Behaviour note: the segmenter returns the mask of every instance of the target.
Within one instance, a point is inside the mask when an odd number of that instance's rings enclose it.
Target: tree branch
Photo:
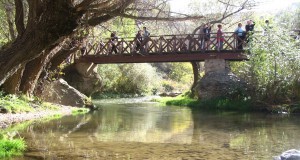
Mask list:
[[[24,14],[23,1],[21,0],[15,0],[15,24],[18,32],[18,36],[20,36],[24,33],[25,29],[24,20]]]
[[[130,15],[123,13],[110,13],[110,15],[115,16],[125,17],[126,18],[138,20],[142,20],[159,21],[183,21],[192,20],[204,18],[206,17],[202,16],[193,16],[177,17],[144,17],[140,16]]]

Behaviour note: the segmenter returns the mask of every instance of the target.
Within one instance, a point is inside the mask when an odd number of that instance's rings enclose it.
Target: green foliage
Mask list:
[[[100,40],[104,41],[108,40],[104,38],[109,38],[112,31],[116,31],[117,35],[117,37],[122,38],[134,38],[136,34],[139,29],[136,27],[135,22],[135,21],[131,19],[123,18],[117,17],[119,18],[114,18],[113,20],[108,22],[105,24],[94,28],[90,34],[90,37],[88,38],[92,38],[95,40]]]
[[[99,65],[98,72],[103,79],[104,87],[105,88],[104,92],[124,94],[145,94],[150,93],[158,89],[161,79],[160,75],[158,75],[155,69],[155,68],[148,64],[120,64],[118,65]]]
[[[56,110],[59,110],[60,107],[54,104],[47,102],[42,102],[40,106],[42,109]]]
[[[250,61],[238,64],[234,63],[232,67],[235,73],[247,80],[253,87],[253,91],[252,95],[254,99],[266,101],[270,103],[280,103],[291,100],[299,100],[299,92],[300,87],[298,87],[300,78],[300,51],[296,44],[300,42],[296,42],[289,34],[289,31],[285,28],[281,28],[273,24],[263,36],[259,35],[254,35],[253,41],[250,43],[251,48]]]
[[[72,115],[77,115],[84,114],[89,112],[89,109],[85,108],[76,108],[72,109]]]
[[[190,89],[191,86],[193,82],[193,71],[191,63],[160,63],[156,64],[153,64],[153,66],[157,68],[157,72],[158,70],[162,75],[163,79],[164,78],[161,85],[162,85],[162,91],[160,92],[174,92],[174,91],[178,92],[182,92]]]
[[[185,83],[192,84],[193,80],[193,72],[192,65],[189,63],[170,63],[171,73],[170,72],[169,78],[175,81]]]
[[[214,110],[229,111],[254,111],[258,109],[256,108],[255,108],[250,100],[244,99],[238,99],[232,100],[227,98],[223,98],[222,97],[218,98],[209,100],[201,101],[200,105],[199,106],[200,109]]]
[[[22,139],[11,139],[13,140],[7,139],[0,139],[0,158],[8,158],[14,156],[18,156],[22,155],[26,148],[26,145],[24,140]]]
[[[290,29],[291,30],[296,29],[300,29],[300,4],[298,1],[297,5],[295,2],[295,5],[290,7],[285,10],[284,10],[277,14],[277,18],[280,26],[286,28]]]
[[[18,156],[22,155],[25,150],[26,150],[27,146],[23,138],[15,138],[16,134],[17,135],[19,134],[15,131],[11,131],[14,129],[10,128],[8,129],[6,129],[5,132],[3,131],[0,132],[0,159],[5,158],[9,158],[14,156]],[[21,127],[14,127],[15,130],[15,128],[24,129],[24,126],[28,127],[27,126],[32,122],[28,123],[24,123],[25,125],[16,125],[19,126],[23,126]]]
[[[227,98],[219,98],[208,100],[199,100],[191,98],[190,98],[186,95],[180,95],[176,97],[166,97],[158,99],[153,100],[157,101],[165,105],[184,106],[186,106],[191,107],[195,109],[214,110],[228,111],[232,110],[237,111],[249,111],[256,110],[256,108],[253,108],[251,101],[247,100],[241,100],[243,99],[237,100],[231,100]]]
[[[26,99],[22,96],[19,97],[19,96],[9,94],[4,96],[5,95],[0,96],[0,107],[2,107],[10,113],[28,112],[33,110],[29,103],[28,99]]]

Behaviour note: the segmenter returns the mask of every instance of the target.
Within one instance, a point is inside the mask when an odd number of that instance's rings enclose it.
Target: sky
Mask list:
[[[259,2],[259,6],[255,7],[254,11],[255,10],[259,12],[260,11],[264,11],[275,12],[286,8],[292,4],[296,2],[300,2],[300,0],[255,0]],[[189,10],[188,5],[191,0],[170,0],[171,9],[175,12],[185,12]],[[199,0],[199,2],[203,1],[204,0]]]

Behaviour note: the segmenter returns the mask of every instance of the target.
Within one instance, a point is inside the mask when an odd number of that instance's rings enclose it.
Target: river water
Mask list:
[[[188,160],[215,160],[272,159],[273,156],[278,155],[282,152],[293,148],[300,149],[300,120],[299,115],[278,115],[251,113],[240,113],[228,112],[216,113],[199,111],[184,107],[164,106],[162,107],[155,103],[141,103],[142,99],[117,99],[119,100],[101,101],[95,101],[95,104],[99,106],[101,110],[83,115],[71,116],[64,117],[61,119],[44,122],[36,122],[19,134],[26,139],[28,146],[28,150],[23,157],[15,158],[19,160],[48,159],[70,159],[75,160],[88,159],[134,159],[138,160],[145,159],[158,160],[170,159],[179,160],[183,159]]]

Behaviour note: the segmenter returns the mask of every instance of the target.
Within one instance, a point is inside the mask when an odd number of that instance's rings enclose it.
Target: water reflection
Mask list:
[[[100,121],[100,125],[97,126],[94,135],[99,141],[103,141],[110,142],[108,141],[133,142],[156,143],[191,143],[191,139],[192,135],[193,125],[191,117],[191,111],[187,109],[173,108],[153,107],[153,104],[141,107],[137,105],[125,105],[120,106],[116,105],[112,105],[108,108],[103,108],[103,112],[96,112],[94,115],[96,121]]]
[[[102,110],[84,115],[64,117],[65,118],[44,123],[38,123],[31,126],[22,133],[29,145],[29,149],[25,156],[18,159],[86,159],[195,159],[271,159],[272,156],[277,155],[283,151],[293,148],[300,149],[300,134],[299,118],[293,116],[285,117],[273,115],[257,114],[221,113],[207,113],[183,107],[160,107],[156,104],[152,103],[137,103],[133,104],[127,103],[122,104],[118,103],[100,103]]]

